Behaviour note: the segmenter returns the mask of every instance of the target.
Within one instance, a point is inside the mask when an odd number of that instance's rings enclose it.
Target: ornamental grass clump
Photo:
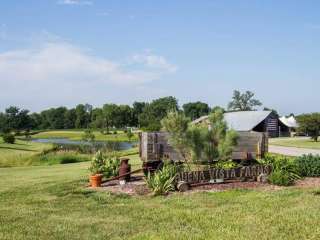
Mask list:
[[[146,178],[146,182],[148,186],[152,191],[155,196],[159,195],[163,195],[167,194],[171,191],[175,191],[175,179],[177,171],[177,167],[175,165],[171,164],[164,164],[163,168],[159,170],[152,174],[149,172],[148,176]]]

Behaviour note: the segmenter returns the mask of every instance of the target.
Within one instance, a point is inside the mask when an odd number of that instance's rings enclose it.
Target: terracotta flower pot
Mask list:
[[[91,175],[90,178],[91,187],[101,187],[101,185],[103,174],[94,174],[96,175]]]

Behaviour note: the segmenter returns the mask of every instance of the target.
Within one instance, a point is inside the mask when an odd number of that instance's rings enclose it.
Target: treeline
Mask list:
[[[176,97],[169,96],[157,99],[150,102],[134,102],[132,106],[127,105],[105,104],[100,108],[95,108],[89,104],[80,104],[73,108],[69,109],[65,107],[50,108],[39,113],[30,113],[30,111],[13,106],[6,109],[4,113],[0,113],[0,132],[35,130],[52,129],[81,129],[85,128],[104,129],[108,131],[113,128],[137,127],[151,131],[158,131],[161,127],[160,122],[166,115],[169,110],[175,110],[184,111],[185,115],[193,120],[209,113],[210,111],[208,104],[201,102],[195,102],[184,104],[180,110]]]

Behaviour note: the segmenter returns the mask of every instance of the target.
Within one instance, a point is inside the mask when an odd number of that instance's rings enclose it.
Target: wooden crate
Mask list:
[[[140,142],[139,149],[140,154],[140,158],[145,162],[152,161],[158,161],[164,158],[167,158],[176,161],[182,160],[182,158],[174,149],[168,142],[168,138],[169,134],[166,132],[144,132],[139,134]],[[253,159],[262,158],[267,151],[268,153],[268,137],[266,133],[254,132],[238,132],[239,136],[238,145],[234,149],[232,156],[233,159],[238,160],[246,160],[250,155]]]

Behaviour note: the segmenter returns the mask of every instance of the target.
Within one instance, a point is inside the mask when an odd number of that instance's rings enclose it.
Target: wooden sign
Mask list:
[[[252,179],[256,178],[261,174],[265,174],[269,175],[272,170],[271,166],[267,165],[254,165],[252,166],[248,166],[230,169],[212,169],[200,171],[196,171],[182,172],[178,173],[176,177],[176,182],[184,181],[190,184],[200,183],[204,183],[212,181],[218,179],[229,180]]]

